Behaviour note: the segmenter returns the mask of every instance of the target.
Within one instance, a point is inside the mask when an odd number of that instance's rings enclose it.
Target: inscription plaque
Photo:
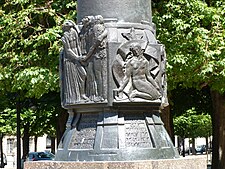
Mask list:
[[[94,145],[94,143],[96,132],[98,116],[98,114],[82,114],[81,120],[80,121],[78,125],[76,133],[74,135],[70,145],[70,148],[79,149],[93,149]]]
[[[145,148],[149,148],[153,147],[148,130],[146,123],[143,116],[132,116],[134,117],[129,116],[124,119],[128,119],[130,120],[126,120],[125,125],[125,143],[126,147],[136,147]],[[135,119],[136,120],[131,120],[131,119]],[[140,120],[137,119],[139,118]]]

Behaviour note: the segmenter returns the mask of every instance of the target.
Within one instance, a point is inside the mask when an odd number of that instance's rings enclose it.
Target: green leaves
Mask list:
[[[16,74],[15,73],[15,77],[16,79],[15,84],[12,89],[12,91],[15,91],[19,89],[24,91],[28,91],[30,92],[26,92],[26,96],[29,97],[33,97],[40,98],[44,93],[48,93],[50,91],[54,91],[55,89],[55,85],[58,81],[58,74],[53,74],[49,69],[38,67],[31,67],[23,70]]]
[[[55,9],[51,8],[51,6],[46,6],[47,4],[43,1],[38,5],[34,2],[32,3],[25,0],[15,0],[10,2],[6,2],[2,9],[2,16],[0,20],[1,25],[0,27],[4,27],[0,33],[0,65],[2,72],[0,69],[0,78],[1,82],[7,84],[7,91],[13,92],[17,92],[18,90],[22,90],[26,91],[26,97],[35,97],[39,98],[50,90],[54,90],[58,91],[58,60],[60,48],[59,39],[61,32],[61,25],[63,20],[60,15],[57,14]],[[8,8],[15,7],[13,6],[18,5],[22,8],[17,8],[9,11]]]
[[[0,112],[0,133],[7,134],[15,134],[16,132],[16,123],[15,125],[16,118],[15,113],[15,109],[12,109],[8,108],[4,110],[5,111]]]
[[[61,26],[65,18],[74,19],[76,14],[76,1],[64,0],[65,1],[57,0],[52,1],[38,0],[9,0],[0,2],[0,99],[0,112],[7,110],[7,116],[0,115],[0,130],[7,126],[15,126],[16,123],[15,118],[16,117],[15,106],[17,99],[15,99],[16,95],[19,95],[23,108],[21,113],[22,127],[28,123],[34,132],[31,134],[38,134],[46,132],[53,132],[55,123],[53,120],[57,114],[58,109],[54,108],[60,106],[59,91],[59,71],[58,67],[59,63],[59,54],[62,46],[60,38],[62,33]],[[35,110],[31,109],[32,105],[36,106]],[[44,97],[48,101],[41,102]],[[6,118],[13,119],[10,121],[6,119]],[[13,110],[10,115],[9,110]],[[37,126],[37,122],[42,126]],[[50,100],[54,97],[54,101]],[[38,130],[34,130],[35,126]]]
[[[174,130],[175,134],[182,137],[183,138],[188,138],[205,137],[209,137],[212,133],[212,125],[211,116],[206,114],[203,114],[197,115],[195,108],[192,108],[188,110],[182,115],[174,118]]]
[[[158,35],[158,39],[166,46],[168,62],[167,73],[168,71],[168,85],[169,89],[174,89],[177,85],[182,83],[185,87],[192,87],[199,88],[203,83],[207,84],[212,88],[222,93],[225,91],[224,81],[225,78],[224,71],[225,66],[224,61],[225,55],[224,51],[225,43],[225,19],[224,15],[225,3],[220,1],[216,3],[212,2],[210,7],[205,1],[197,0],[191,0],[187,1],[179,0],[172,0],[170,1],[162,1],[153,5],[154,9],[153,20],[157,27]]]

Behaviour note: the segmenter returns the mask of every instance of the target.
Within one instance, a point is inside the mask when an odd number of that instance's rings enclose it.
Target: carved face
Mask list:
[[[82,20],[82,24],[84,25],[88,25],[90,21],[90,18],[89,20],[88,16],[84,17]]]
[[[101,15],[97,15],[95,16],[96,24],[104,23],[104,20],[102,16]]]
[[[138,56],[142,54],[142,50],[140,45],[136,44],[137,45],[133,45],[130,49],[134,56]]]
[[[65,21],[62,27],[63,31],[69,31],[71,27],[72,28],[73,27],[73,23],[72,23],[69,21]]]

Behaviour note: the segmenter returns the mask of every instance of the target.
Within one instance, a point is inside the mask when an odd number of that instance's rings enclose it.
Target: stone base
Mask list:
[[[159,115],[159,105],[154,106],[152,105],[145,106],[145,104],[138,103],[134,105],[126,104],[120,105],[117,110],[101,111],[103,112],[83,113],[77,116],[73,119],[68,121],[75,121],[74,127],[68,128],[65,132],[57,151],[55,159],[57,161],[75,161],[79,162],[84,161],[91,161],[89,162],[98,161],[129,161],[167,159],[179,158],[179,155],[170,138]],[[146,108],[146,111],[139,109]],[[126,113],[125,109],[130,110]]]
[[[191,169],[206,169],[207,167],[207,162],[206,157],[202,156],[191,156],[183,158],[175,159],[152,160],[140,161],[117,161],[109,162],[111,161],[97,162],[75,162],[53,161],[45,161],[29,162],[25,162],[24,167],[24,169]]]

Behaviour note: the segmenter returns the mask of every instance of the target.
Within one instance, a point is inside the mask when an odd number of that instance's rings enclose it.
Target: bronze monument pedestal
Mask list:
[[[157,41],[156,38],[154,25],[151,20],[151,0],[125,0],[120,2],[117,0],[110,1],[94,0],[80,0],[78,3],[78,25],[71,21],[65,21],[63,28],[64,33],[62,37],[62,41],[64,46],[60,59],[61,81],[61,90],[62,106],[66,109],[68,109],[69,117],[67,124],[67,128],[57,152],[56,156],[56,160],[65,161],[124,161],[158,159],[171,159],[179,157],[177,150],[174,147],[166,131],[160,118],[160,112],[163,107],[168,104],[167,99],[167,88],[165,67],[166,63],[165,47]]]

